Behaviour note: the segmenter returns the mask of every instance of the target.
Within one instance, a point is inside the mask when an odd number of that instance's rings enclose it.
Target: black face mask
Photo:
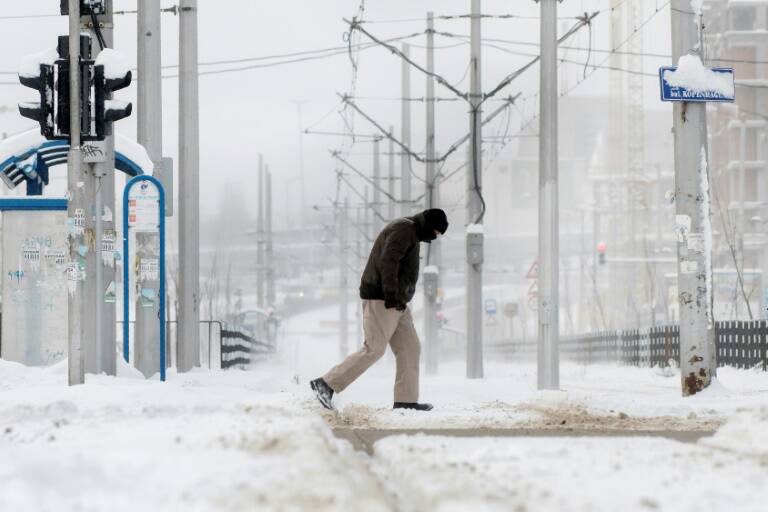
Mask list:
[[[428,243],[436,239],[437,237],[435,233],[435,229],[429,226],[424,226],[424,228],[420,230],[419,237],[420,242],[426,242]]]

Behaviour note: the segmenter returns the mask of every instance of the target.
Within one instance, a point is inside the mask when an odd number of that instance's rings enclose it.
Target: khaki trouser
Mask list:
[[[420,344],[409,308],[401,312],[394,309],[386,309],[383,300],[362,300],[364,343],[361,349],[350,355],[341,363],[330,370],[322,379],[336,392],[341,392],[374,363],[383,356],[389,342],[396,359],[396,375],[394,389],[394,402],[417,402],[419,389],[419,370]]]

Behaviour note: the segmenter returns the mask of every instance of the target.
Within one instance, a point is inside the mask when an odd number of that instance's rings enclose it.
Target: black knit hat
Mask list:
[[[443,235],[446,231],[449,224],[445,212],[441,209],[428,209],[423,212],[425,223],[427,227],[437,230]]]

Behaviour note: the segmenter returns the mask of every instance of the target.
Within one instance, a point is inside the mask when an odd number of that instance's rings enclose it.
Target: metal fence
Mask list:
[[[633,366],[667,366],[670,360],[680,362],[679,326],[675,325],[653,327],[649,329],[608,331],[560,338],[560,352],[561,358],[585,364],[602,363],[620,363]],[[750,368],[761,367],[763,371],[768,371],[768,320],[756,321],[724,321],[715,323],[716,337],[715,341],[717,362],[718,366],[730,366],[738,368]],[[486,345],[486,353],[491,357],[510,360],[523,360],[536,358],[537,342],[518,342],[506,340]]]
[[[253,336],[251,332],[242,328],[226,328],[221,331],[220,369],[239,368],[245,368],[256,360],[269,354],[275,351],[275,339],[258,339]]]

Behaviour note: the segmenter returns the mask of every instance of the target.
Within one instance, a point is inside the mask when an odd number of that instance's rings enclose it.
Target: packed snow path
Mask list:
[[[365,409],[370,427],[440,429],[451,423],[471,425],[475,416],[489,429],[521,423],[546,430],[552,411],[563,410],[564,400],[578,402],[574,411],[587,412],[594,429],[607,422],[630,422],[655,409],[667,418],[657,425],[668,429],[671,419],[704,432],[703,426],[730,420],[718,433],[690,443],[651,437],[533,437],[459,438],[427,435],[389,436],[376,442],[371,456],[334,437],[323,412],[310,394],[304,378],[295,379],[277,362],[268,362],[249,371],[169,373],[169,382],[145,381],[123,367],[119,377],[88,376],[85,386],[67,388],[64,365],[39,370],[0,360],[0,510],[233,510],[599,510],[763,510],[762,490],[768,483],[768,407],[768,376],[762,372],[723,371],[721,389],[686,403],[672,392],[677,378],[662,377],[650,370],[624,369],[625,383],[617,387],[612,368],[566,367],[564,386],[575,390],[554,395],[537,393],[525,379],[532,367],[500,367],[501,376],[477,382],[445,377],[425,378],[424,389],[433,394],[439,415],[389,410],[390,379],[386,364],[340,402],[340,419],[348,409]],[[729,382],[739,393],[728,391]]]

